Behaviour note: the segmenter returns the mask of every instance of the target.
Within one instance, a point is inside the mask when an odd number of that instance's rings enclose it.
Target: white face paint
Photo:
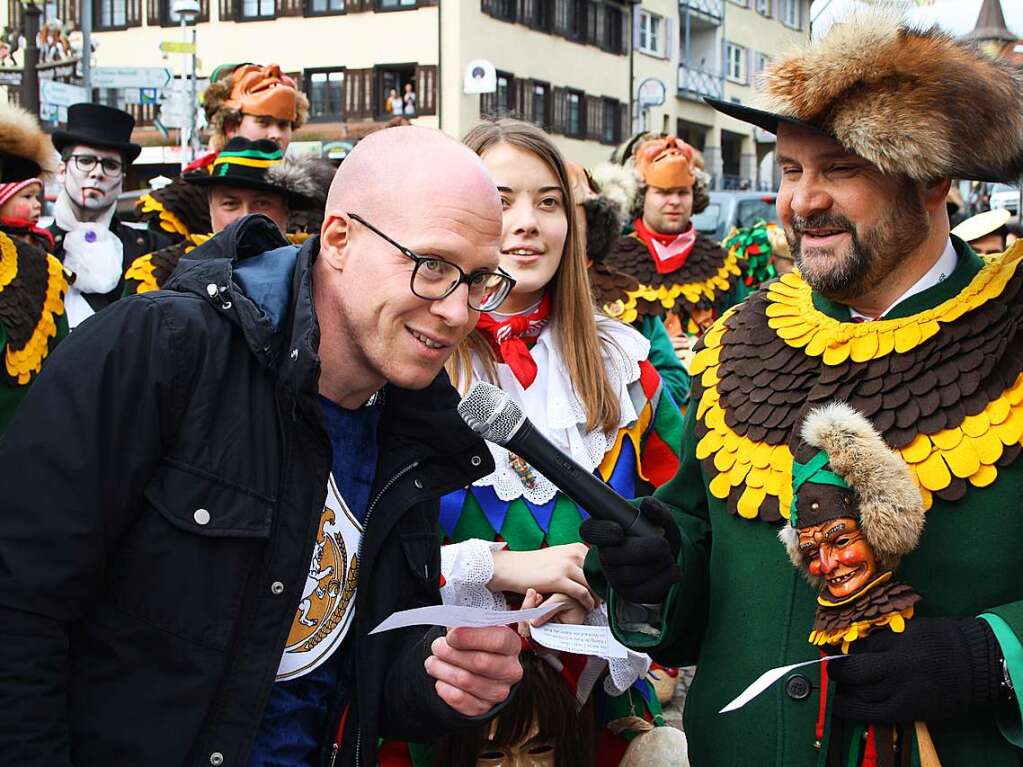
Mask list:
[[[69,156],[68,162],[60,164],[59,179],[69,199],[81,212],[94,214],[106,210],[114,204],[123,187],[124,171],[112,177],[105,174],[102,168],[101,162],[97,162],[91,170],[87,172],[80,170],[74,158]],[[114,159],[123,163],[123,156],[116,150],[77,145],[73,148],[72,155],[89,155],[100,159]]]

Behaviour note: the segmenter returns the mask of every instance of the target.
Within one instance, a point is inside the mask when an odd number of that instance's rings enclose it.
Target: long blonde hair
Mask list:
[[[599,333],[595,317],[595,310],[582,243],[573,211],[573,203],[565,163],[559,151],[544,132],[531,124],[515,120],[503,119],[479,123],[464,136],[463,143],[481,156],[492,146],[505,143],[529,152],[543,160],[555,173],[562,192],[568,228],[562,259],[549,285],[551,300],[551,328],[562,354],[574,388],[587,411],[586,430],[599,428],[607,434],[618,428],[621,411],[619,398],[607,375],[601,350],[609,346],[621,353],[614,342]],[[497,379],[496,359],[492,349],[478,330],[474,330],[456,350],[447,365],[453,384],[463,390],[472,376],[472,355],[481,360],[487,377],[493,382]]]

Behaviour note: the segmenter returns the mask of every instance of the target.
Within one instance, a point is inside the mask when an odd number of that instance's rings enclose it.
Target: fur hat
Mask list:
[[[50,139],[41,129],[37,120],[27,111],[4,100],[0,105],[0,181],[7,183],[24,180],[44,174],[52,174],[56,166],[56,154]]]
[[[835,518],[848,517],[858,518],[861,530],[885,569],[894,568],[901,557],[916,547],[923,529],[925,516],[921,494],[902,458],[888,446],[866,418],[844,402],[834,402],[810,411],[803,424],[801,434],[803,442],[823,455],[823,474],[833,476],[817,483],[813,475],[795,490],[793,503],[808,513],[792,514],[789,523],[778,533],[793,564],[805,573],[806,566],[798,545],[798,529]],[[811,491],[815,488],[824,489],[811,511],[804,490]],[[794,476],[810,463],[793,465]]]
[[[225,125],[235,125],[241,122],[243,110],[239,105],[236,88],[246,76],[254,80],[253,70],[261,71],[276,68],[276,76],[267,79],[280,80],[282,85],[290,87],[295,92],[295,117],[292,121],[292,128],[297,129],[306,123],[309,112],[309,101],[305,94],[298,90],[293,79],[285,75],[280,75],[278,64],[263,68],[248,64],[235,67],[224,67],[218,68],[203,97],[203,106],[211,133],[210,140],[211,147],[218,150],[227,144]]]
[[[719,111],[777,134],[780,121],[807,126],[834,138],[848,150],[875,164],[884,174],[902,174],[921,182],[945,177],[997,181],[1017,179],[1023,169],[1023,76],[1004,63],[994,60],[936,27],[926,30],[909,29],[887,10],[855,12],[848,20],[833,25],[825,37],[806,48],[779,59],[766,70],[758,84],[760,109],[707,98],[707,102]]]

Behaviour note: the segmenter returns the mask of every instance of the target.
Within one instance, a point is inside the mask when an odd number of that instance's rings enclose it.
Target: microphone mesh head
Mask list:
[[[525,419],[521,410],[508,394],[496,386],[479,380],[470,390],[457,406],[459,414],[470,428],[486,440],[503,445],[510,439]]]

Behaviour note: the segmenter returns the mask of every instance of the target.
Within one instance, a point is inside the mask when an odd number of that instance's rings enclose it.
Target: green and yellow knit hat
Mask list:
[[[285,164],[284,154],[276,143],[267,139],[251,140],[235,135],[219,154],[208,171],[201,170],[186,174],[182,177],[189,183],[204,187],[221,186],[275,192],[287,197],[290,208],[310,208],[317,202],[305,192],[292,188],[286,182],[289,174],[276,172]]]

